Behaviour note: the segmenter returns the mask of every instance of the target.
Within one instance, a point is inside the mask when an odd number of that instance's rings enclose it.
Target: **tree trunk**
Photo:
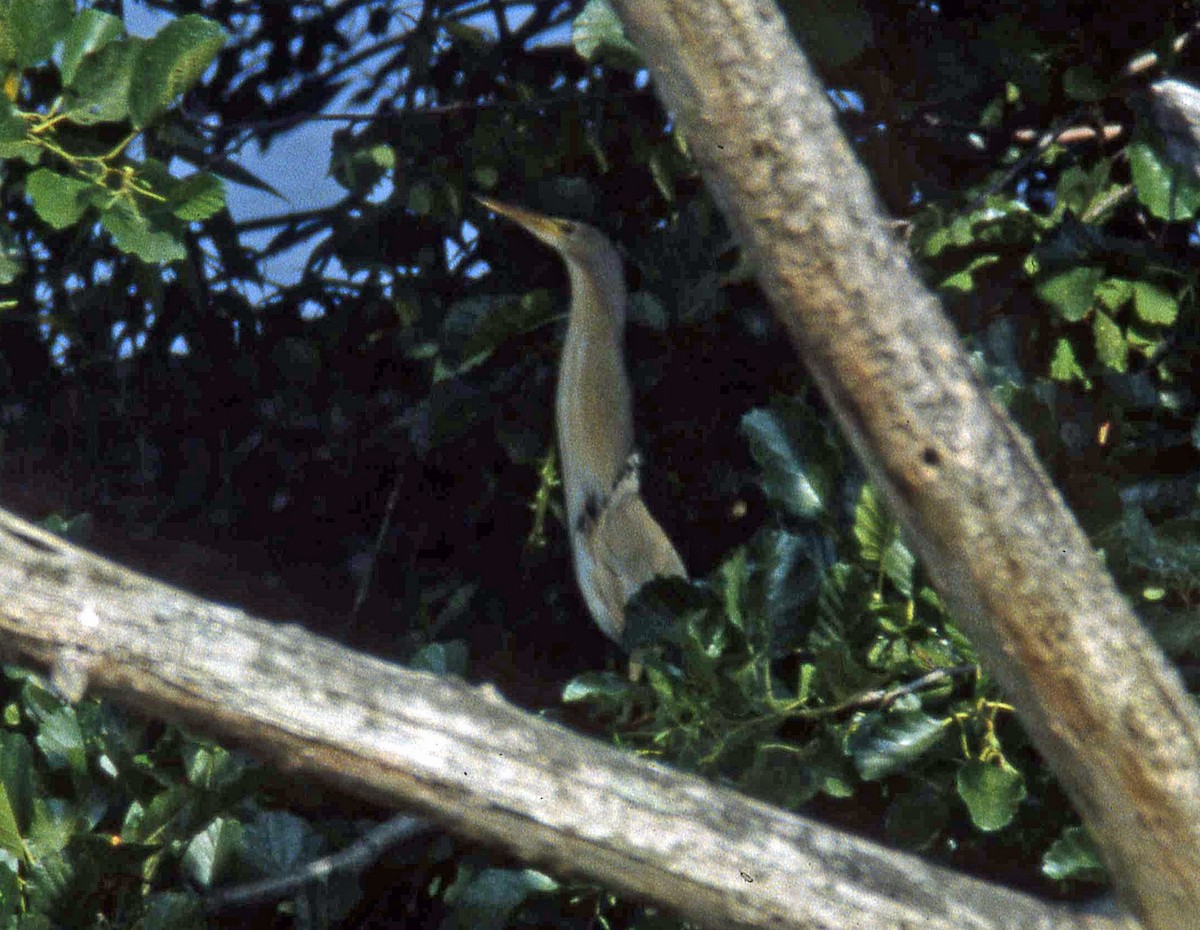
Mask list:
[[[759,281],[870,474],[887,498],[940,592],[979,647],[982,660],[1006,690],[1036,745],[1050,763],[1098,844],[1121,896],[1153,930],[1193,928],[1200,905],[1200,715],[1178,678],[1125,602],[1023,437],[981,384],[935,298],[911,271],[906,250],[890,231],[864,170],[836,125],[832,107],[773,4],[763,0],[613,0],[631,38],[646,55],[659,96],[676,121],[715,199],[759,269]]]

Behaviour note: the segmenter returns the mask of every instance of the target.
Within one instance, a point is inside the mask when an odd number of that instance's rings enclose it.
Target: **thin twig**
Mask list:
[[[310,884],[327,882],[334,875],[341,872],[360,872],[372,864],[391,847],[416,837],[434,828],[435,824],[427,819],[406,815],[399,815],[373,828],[344,850],[312,861],[291,874],[238,885],[217,891],[207,897],[204,903],[207,913],[231,908],[279,900],[294,894]]]

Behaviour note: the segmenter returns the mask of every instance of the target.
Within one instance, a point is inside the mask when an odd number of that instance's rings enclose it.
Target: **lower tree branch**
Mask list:
[[[293,626],[277,626],[208,602],[99,558],[0,510],[0,640],[8,657],[53,671],[63,691],[105,694],[141,712],[173,719],[240,745],[296,776],[319,778],[368,799],[428,814],[446,827],[560,872],[577,874],[672,910],[701,926],[902,930],[1134,930],[1133,919],[1068,910],[904,855],[590,740],[508,704],[493,688],[408,670],[350,651]]]

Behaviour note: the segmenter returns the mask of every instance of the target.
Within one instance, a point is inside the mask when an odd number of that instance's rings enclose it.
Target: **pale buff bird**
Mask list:
[[[578,584],[594,620],[605,634],[619,643],[625,631],[625,607],[636,591],[655,576],[686,576],[686,569],[672,542],[648,510],[639,492],[638,457],[634,454],[631,393],[622,351],[627,295],[620,258],[609,238],[593,227],[577,221],[547,216],[479,196],[482,205],[516,222],[561,255],[568,271],[571,293],[568,327],[560,365],[556,402],[556,422],[570,538]]]

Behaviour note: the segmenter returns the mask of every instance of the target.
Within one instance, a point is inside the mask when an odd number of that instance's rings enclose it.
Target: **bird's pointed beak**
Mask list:
[[[485,207],[513,221],[543,241],[554,244],[562,237],[555,219],[517,206],[504,203],[482,195],[473,195],[476,200]]]

